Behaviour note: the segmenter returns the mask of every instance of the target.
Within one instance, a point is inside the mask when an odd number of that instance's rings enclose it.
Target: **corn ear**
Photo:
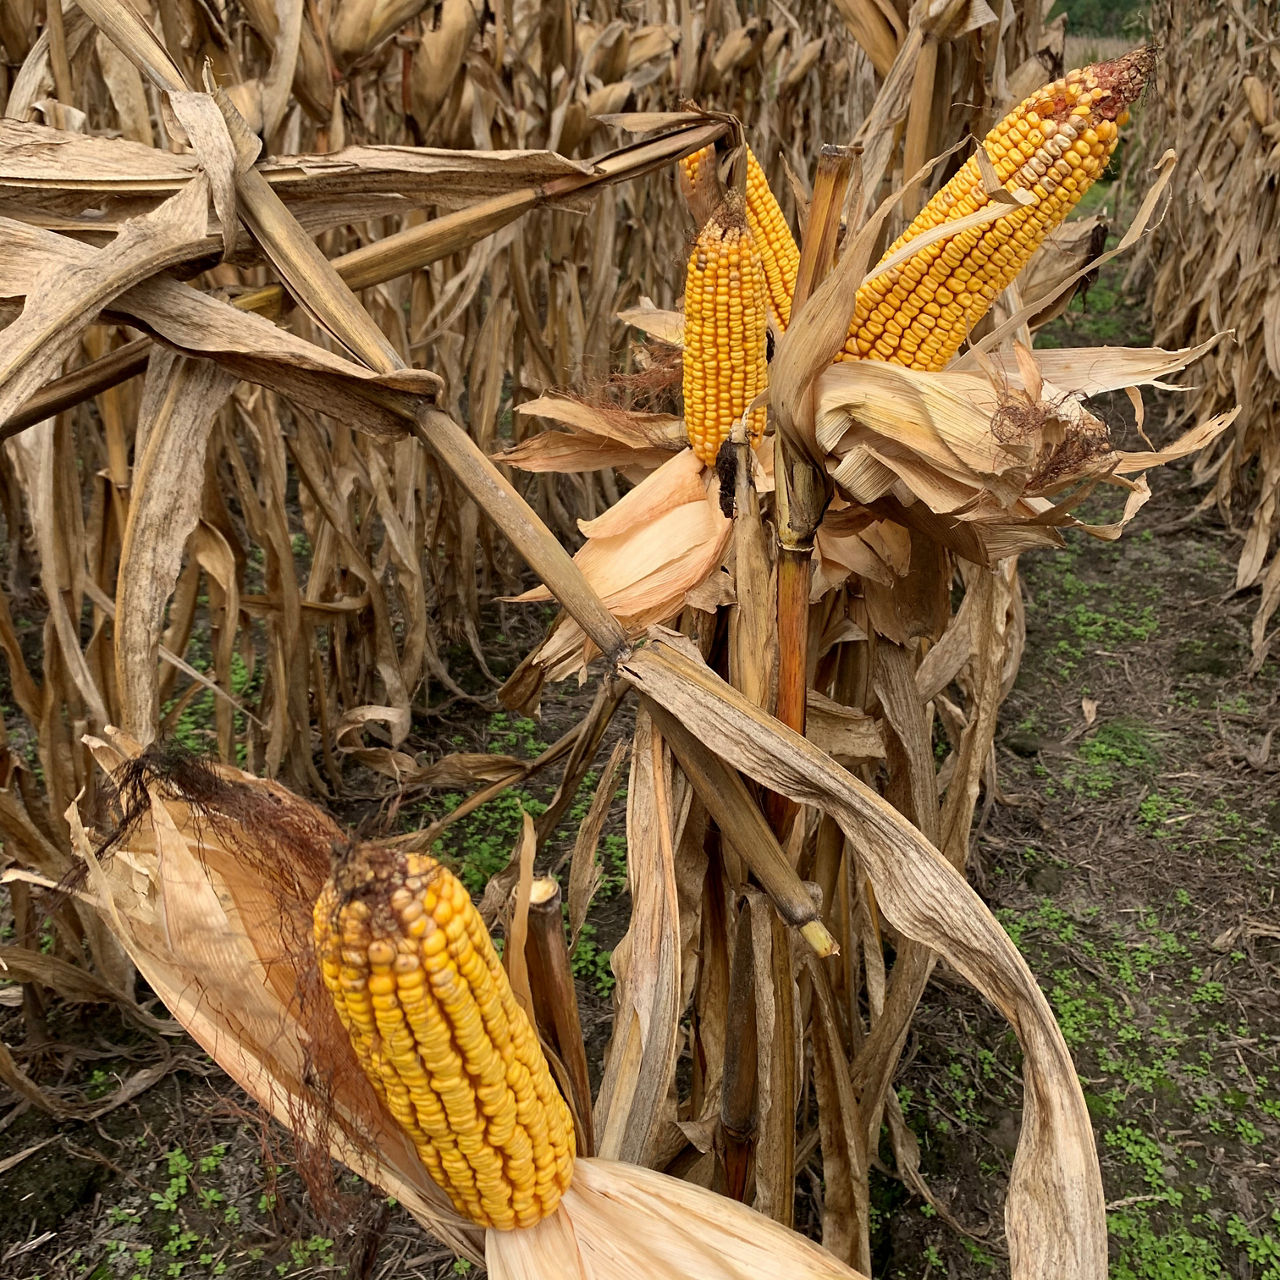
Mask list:
[[[690,445],[705,464],[713,466],[721,445],[767,382],[767,281],[754,238],[747,224],[741,198],[731,192],[700,231],[689,261],[686,278],[683,383],[685,423]],[[764,411],[756,408],[749,416],[748,429],[753,442],[759,439],[764,427]]]
[[[533,1026],[517,1003],[490,937],[463,884],[428,855],[396,853],[373,844],[360,846],[337,867],[316,901],[313,923],[321,973],[366,1076],[412,1141],[432,1179],[446,1191],[458,1211],[479,1225],[501,1229],[532,1226],[554,1210],[572,1177],[575,1137],[568,1107],[557,1090]]]
[[[929,244],[898,267],[871,280],[859,290],[848,338],[839,359],[877,358],[911,368],[938,371],[945,366],[1000,293],[1012,282],[1049,232],[1060,223],[1109,164],[1128,105],[1138,97],[1154,60],[1149,50],[1144,50],[1073,72],[1027,98],[994,128],[982,145],[1006,190],[1027,192],[1035,199],[990,223]],[[886,259],[926,232],[976,211],[989,203],[976,155],[937,193],[885,255]]]

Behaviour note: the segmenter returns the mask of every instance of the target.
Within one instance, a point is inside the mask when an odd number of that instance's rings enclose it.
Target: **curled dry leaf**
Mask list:
[[[155,735],[160,707],[159,650],[168,602],[178,577],[187,541],[198,519],[200,499],[205,482],[205,454],[214,422],[235,381],[211,361],[185,359],[163,351],[153,361],[145,388],[139,434],[144,443],[133,474],[137,488],[122,538],[116,593],[115,663],[123,728],[145,746]]]

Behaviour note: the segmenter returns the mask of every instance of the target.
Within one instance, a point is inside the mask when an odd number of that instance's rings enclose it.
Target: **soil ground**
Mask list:
[[[1195,500],[1174,473],[1156,479],[1161,495],[1120,544],[1075,540],[1065,552],[1025,558],[1022,570],[1028,621],[1027,657],[1004,711],[997,747],[1001,796],[978,837],[971,877],[1022,950],[1052,1004],[1075,1059],[1092,1116],[1108,1202],[1113,1280],[1280,1280],[1280,809],[1272,734],[1280,723],[1280,672],[1272,659],[1252,681],[1244,677],[1253,600],[1231,596],[1235,542],[1203,517],[1185,525]],[[938,975],[917,1019],[910,1061],[897,1082],[934,1191],[974,1237],[965,1237],[889,1180],[882,1182],[881,1276],[981,1277],[1002,1274],[1002,1199],[1021,1111],[1017,1042],[998,1016],[946,970]]]
[[[1114,1280],[1280,1280],[1280,791],[1274,730],[1280,725],[1280,665],[1274,656],[1252,680],[1244,675],[1253,598],[1231,594],[1237,541],[1197,506],[1183,470],[1156,474],[1156,497],[1117,545],[1074,536],[1067,551],[1024,558],[1029,643],[1017,684],[1004,709],[998,747],[1000,792],[975,841],[972,877],[1027,957],[1058,1015],[1085,1088],[1106,1180]],[[58,1097],[107,1106],[139,1071],[155,1072],[151,1085],[95,1119],[54,1119],[33,1108],[5,1112],[0,1137],[0,1275],[18,1280],[299,1279],[303,1277],[436,1277],[461,1272],[402,1212],[345,1183],[352,1196],[339,1231],[314,1215],[279,1146],[242,1096],[189,1041],[141,1032],[99,1006],[51,1006],[31,1025],[12,1004],[0,1004],[0,1034],[24,1069]],[[940,968],[924,1000],[897,1084],[938,1209],[879,1174],[874,1185],[875,1276],[980,1280],[1008,1272],[1001,1211],[1021,1111],[1020,1057],[1012,1033],[953,973]],[[477,750],[531,758],[579,717],[592,693],[569,688],[537,724],[485,707],[456,707],[447,719],[418,726],[422,751]],[[595,1059],[608,1029],[609,951],[624,926],[622,799],[617,797],[601,845],[606,881],[574,959]],[[547,803],[554,780],[536,779],[447,830],[443,844],[475,889],[506,863],[525,808]],[[1058,341],[1135,340],[1133,316],[1105,277],[1083,314],[1058,326]],[[494,608],[491,636],[496,654],[523,652],[529,626]],[[451,809],[458,796],[407,802],[393,817],[405,829]],[[567,852],[596,783],[590,777],[564,819],[550,859]],[[345,816],[368,825],[392,815],[358,804]]]

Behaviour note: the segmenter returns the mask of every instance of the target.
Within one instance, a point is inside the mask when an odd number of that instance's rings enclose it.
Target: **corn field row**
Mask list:
[[[1026,962],[964,876],[979,797],[993,797],[995,722],[1025,644],[1016,556],[1062,545],[1067,528],[1114,540],[1148,499],[1147,470],[1224,447],[1236,404],[1199,405],[1171,445],[1126,451],[1085,404],[1088,396],[1162,383],[1215,346],[1199,329],[1183,348],[1036,350],[1033,336],[1097,265],[1107,228],[1063,218],[1106,169],[1155,63],[1146,48],[1064,75],[1063,29],[1040,0],[768,6],[645,1],[627,11],[520,4],[144,5],[98,0],[46,11],[20,0],[0,20],[8,64],[0,126],[0,505],[0,641],[9,683],[0,737],[0,830],[17,941],[0,954],[22,981],[82,992],[156,1018],[136,980],[308,1151],[331,1155],[399,1202],[434,1236],[499,1277],[778,1274],[862,1278],[871,1272],[870,1167],[881,1159],[928,1197],[893,1082],[929,974],[944,959],[1007,1017],[1024,1051],[1025,1112],[1005,1213],[1012,1276],[1099,1280],[1107,1271],[1103,1196],[1090,1119],[1066,1043]],[[634,707],[627,814],[630,930],[615,952],[613,1028],[594,1097],[565,952],[559,885],[536,876],[549,830],[531,822],[478,908],[419,832],[355,841],[318,806],[374,779],[385,795],[474,768],[468,758],[415,752],[416,725],[445,699],[471,700],[446,655],[461,644],[507,706],[533,713],[555,682],[593,671],[599,692],[565,749],[559,796],[575,796],[619,707]],[[489,675],[480,627],[494,595],[558,606],[549,631],[500,690]],[[564,907],[576,930],[598,883],[598,819],[576,843]],[[1111,257],[1159,221],[1182,172],[1162,157]],[[793,1231],[797,1178],[820,1157],[822,1248]],[[208,695],[214,708],[207,760],[166,746],[188,707]],[[1098,526],[1076,511],[1099,484],[1124,490],[1123,517]],[[62,1109],[4,1048],[3,1079],[33,1106]],[[52,962],[30,945],[46,916],[57,926]]]
[[[1280,33],[1280,8],[1273,2],[1217,4],[1166,0],[1154,6],[1154,32],[1169,48],[1165,71],[1151,105],[1152,137],[1177,150],[1194,178],[1189,197],[1172,205],[1167,221],[1144,248],[1138,269],[1151,274],[1157,342],[1195,343],[1226,330],[1232,335],[1198,367],[1197,386],[1176,415],[1182,421],[1238,403],[1249,406],[1230,434],[1197,461],[1194,475],[1232,528],[1244,534],[1235,583],[1239,591],[1259,588],[1260,598],[1252,629],[1253,671],[1258,671],[1275,645],[1276,629],[1271,624],[1280,605],[1280,306],[1280,59],[1275,42]]]

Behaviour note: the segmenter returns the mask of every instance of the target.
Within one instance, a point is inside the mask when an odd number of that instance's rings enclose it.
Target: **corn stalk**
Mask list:
[[[1213,349],[1197,372],[1197,390],[1171,410],[1177,422],[1239,403],[1246,406],[1232,433],[1194,463],[1194,481],[1211,488],[1210,499],[1242,539],[1236,582],[1237,591],[1261,589],[1252,629],[1251,672],[1259,670],[1274,647],[1277,633],[1267,628],[1280,606],[1280,304],[1280,102],[1276,86],[1275,42],[1280,33],[1280,8],[1271,0],[1243,7],[1192,0],[1160,0],[1152,9],[1153,34],[1164,50],[1162,76],[1145,109],[1146,135],[1176,149],[1199,176],[1194,190],[1181,193],[1143,251],[1136,268],[1151,279],[1156,341],[1195,344],[1224,328],[1234,331],[1235,341]],[[1150,163],[1157,157],[1145,147],[1142,156]]]
[[[1007,1213],[1013,1275],[1099,1279],[1106,1269],[1102,1195],[1086,1108],[1057,1024],[1016,950],[961,875],[1007,665],[1003,635],[1013,617],[1013,575],[992,567],[1006,547],[970,530],[981,550],[950,618],[951,545],[886,499],[885,557],[902,571],[847,579],[819,608],[804,736],[778,722],[759,655],[724,681],[686,636],[623,624],[533,506],[489,459],[508,365],[506,338],[522,310],[523,338],[554,365],[572,348],[585,368],[605,356],[591,319],[618,302],[606,284],[583,309],[579,273],[608,257],[615,225],[606,197],[592,253],[575,257],[568,224],[552,223],[545,322],[495,244],[478,241],[466,263],[360,299],[335,261],[357,196],[361,221],[409,215],[397,205],[457,169],[483,188],[484,160],[450,152],[404,180],[401,155],[295,159],[284,166],[324,176],[290,185],[258,161],[255,134],[302,133],[305,114],[332,141],[347,128],[342,110],[325,115],[326,57],[355,66],[383,31],[336,23],[314,46],[297,22],[260,82],[205,83],[193,47],[167,47],[130,7],[89,0],[10,90],[25,116],[47,64],[57,96],[46,111],[65,127],[93,114],[62,99],[75,92],[66,69],[94,56],[129,86],[132,125],[187,137],[194,158],[176,166],[160,151],[94,198],[110,206],[114,237],[90,236],[73,196],[47,217],[8,217],[0,292],[23,308],[4,332],[1,392],[18,411],[84,343],[99,355],[122,336],[92,329],[103,319],[157,336],[141,390],[121,383],[101,390],[101,425],[65,413],[12,434],[5,447],[16,486],[32,505],[27,571],[37,564],[49,610],[38,682],[7,610],[1,637],[21,708],[39,729],[49,806],[6,755],[3,833],[25,859],[67,865],[68,833],[92,870],[91,895],[107,922],[103,961],[121,968],[121,946],[193,1034],[282,1119],[401,1199],[437,1234],[477,1258],[478,1236],[453,1218],[340,1054],[340,1041],[309,1035],[297,996],[308,980],[308,958],[291,933],[315,889],[333,827],[275,785],[222,771],[236,795],[267,791],[309,834],[297,863],[247,853],[253,828],[210,834],[182,786],[145,773],[154,824],[114,864],[98,864],[73,800],[94,807],[100,766],[117,778],[176,719],[191,690],[216,685],[220,752],[317,790],[341,786],[340,751],[403,780],[418,767],[403,750],[413,692],[427,674],[447,685],[428,620],[447,574],[473,585],[491,525],[539,578],[640,707],[630,786],[633,926],[619,959],[619,1011],[597,1103],[596,1150],[712,1180],[668,1116],[669,1101],[697,1134],[712,1115],[739,1144],[725,1165],[729,1186],[776,1222],[583,1159],[561,1217],[483,1242],[495,1274],[564,1274],[566,1249],[611,1241],[629,1261],[619,1275],[692,1246],[678,1207],[747,1275],[772,1251],[808,1259],[806,1274],[850,1275],[868,1262],[868,1172],[893,1069],[927,970],[944,956],[1007,1016],[1022,1037],[1029,1077]],[[919,6],[910,25],[881,5],[857,55],[884,77],[866,191],[888,183],[899,163],[886,143],[904,120],[912,149],[933,145],[921,108],[960,60],[952,46],[988,57],[976,85],[1008,77],[1014,48],[969,26],[970,4]],[[832,1188],[824,1228],[833,1260],[777,1225],[792,1217],[796,1171],[814,1144],[795,1127],[802,1090],[813,1087]],[[744,22],[716,56],[683,31],[679,66],[696,89],[764,59],[770,33]],[[540,23],[529,91],[545,96],[582,54],[568,23]],[[842,420],[843,383],[791,357],[789,395],[823,403],[841,432],[859,428]],[[292,329],[176,276],[221,253],[205,283],[254,287],[256,305],[296,305]],[[696,1008],[700,1074],[696,1107],[672,1096],[684,1009]],[[425,134],[435,120],[475,129],[489,80],[412,117]],[[955,757],[940,807],[929,729],[930,704],[946,708]],[[562,98],[535,139],[556,145],[588,123]],[[785,848],[757,804],[761,787],[796,807]],[[731,1073],[724,1053],[730,988],[737,1017],[756,1027],[754,1062],[745,1033]],[[857,233],[830,280],[860,279],[876,236]],[[354,1093],[316,1098],[309,1043]],[[745,505],[738,516],[743,566],[769,571]],[[526,159],[587,188],[597,175],[550,152]],[[312,553],[306,588],[299,586],[290,479]],[[402,99],[370,90],[365,121],[405,120]],[[235,658],[272,691],[250,709],[235,690]],[[669,123],[670,156],[707,138],[704,124]],[[183,657],[204,630],[211,638],[212,678]],[[488,302],[463,362],[464,317],[481,296]],[[809,301],[828,330],[835,305],[826,281]],[[506,69],[507,15],[484,38]],[[408,359],[434,335],[440,375]],[[592,54],[613,57],[626,28],[605,29]],[[467,45],[465,12],[433,59]],[[462,626],[475,621],[474,586],[454,598]],[[737,624],[746,636],[772,632],[768,610]],[[520,161],[505,161],[511,192],[532,184]],[[450,547],[429,578],[418,547]],[[894,930],[900,959],[888,976],[880,947]],[[1108,467],[1151,466],[1153,456],[1108,455]],[[222,69],[216,32],[198,48]],[[636,1198],[629,1220],[600,1205]],[[957,681],[964,708],[938,695]],[[473,433],[458,423],[464,389]]]

